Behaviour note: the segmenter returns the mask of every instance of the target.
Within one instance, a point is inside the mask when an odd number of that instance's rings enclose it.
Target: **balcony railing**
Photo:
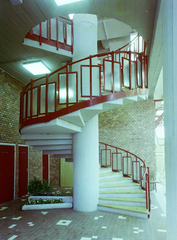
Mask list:
[[[73,24],[72,20],[67,19],[63,17],[57,17],[59,18],[55,18],[48,20],[47,20],[39,24],[29,31],[25,37],[26,38],[35,41],[39,42],[40,46],[43,43],[54,47],[58,50],[59,48],[62,49],[69,51],[73,54]]]
[[[125,97],[134,93],[138,94],[139,89],[148,89],[148,70],[147,56],[145,56],[145,43],[143,44],[143,48],[138,47],[137,49],[132,47],[133,42],[131,42],[119,50],[113,52],[97,54],[71,63],[66,63],[66,65],[49,74],[35,80],[31,80],[29,84],[23,88],[23,92],[21,94],[20,117],[20,128],[32,124],[42,122],[46,122],[58,117],[83,108],[100,103],[116,99]],[[140,37],[138,35],[134,42],[137,41],[135,46],[139,46]],[[133,52],[129,50],[133,48]]]

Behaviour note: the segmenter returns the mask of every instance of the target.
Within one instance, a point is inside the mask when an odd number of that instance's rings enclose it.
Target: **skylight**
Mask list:
[[[41,62],[40,61],[36,62],[24,63],[23,66],[25,68],[29,71],[34,75],[37,75],[50,73],[50,70]]]
[[[69,4],[76,2],[83,1],[81,0],[55,0],[56,4],[59,6]]]

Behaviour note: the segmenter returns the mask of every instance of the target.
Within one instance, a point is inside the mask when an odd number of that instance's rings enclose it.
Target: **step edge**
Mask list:
[[[99,197],[99,200],[112,201],[128,202],[145,203],[146,203],[146,198],[140,198],[137,200],[138,199],[134,199],[130,198],[132,199],[126,198],[109,198]],[[143,200],[145,201],[141,201],[141,199]]]
[[[128,208],[127,207],[127,205],[114,205],[116,206],[112,205],[100,204],[98,202],[97,206],[110,208],[122,210],[129,212],[130,211],[131,212],[135,212],[144,214],[148,214],[148,209],[145,210],[147,211],[142,211],[138,209],[125,209],[124,207]]]

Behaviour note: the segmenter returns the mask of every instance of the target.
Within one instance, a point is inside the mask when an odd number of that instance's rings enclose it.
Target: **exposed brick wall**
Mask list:
[[[23,84],[6,73],[1,70],[0,71],[0,122],[0,141],[6,143],[19,143],[24,144],[24,142],[21,138],[19,132],[19,120],[20,100],[20,93],[22,90]]]
[[[42,151],[37,151],[35,150],[34,152],[33,147],[30,146],[29,149],[29,180],[33,179],[34,175],[35,176],[41,179],[42,179]]]
[[[123,105],[103,113],[99,115],[99,139],[103,142],[111,145],[116,146],[131,152],[135,154],[141,158],[146,161],[147,165],[150,167],[150,171],[155,171],[156,167],[155,166],[155,125],[154,127],[155,119],[154,102],[153,98],[148,100],[142,101]]]
[[[16,179],[15,183],[16,187],[16,197],[18,197],[18,175],[19,171],[18,150],[18,144],[24,144],[25,146],[25,141],[21,139],[19,131],[19,123],[20,101],[20,93],[22,90],[23,84],[16,79],[6,73],[0,69],[0,143],[12,143],[16,145]],[[41,151],[33,151],[32,146],[29,149],[29,179],[33,178],[33,176],[40,178],[42,177],[42,155]]]
[[[54,158],[54,156],[52,155],[50,155],[50,179],[52,182],[52,186],[54,187],[58,187],[60,183],[59,180],[60,182],[59,176],[60,168],[59,164],[59,160],[58,158]]]

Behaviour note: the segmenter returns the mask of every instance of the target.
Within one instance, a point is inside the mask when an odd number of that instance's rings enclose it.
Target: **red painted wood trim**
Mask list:
[[[28,33],[25,37],[25,38],[35,41],[43,43],[51,46],[56,47],[56,41],[51,39],[48,40],[48,39],[41,37],[41,40],[40,37],[36,35],[32,35]],[[71,52],[71,46],[67,45],[63,44],[65,43],[58,42],[58,47],[64,50]]]
[[[74,44],[73,35],[74,37],[73,32],[73,20],[71,20],[71,40],[72,38],[71,45],[72,43],[71,48],[71,52],[73,55],[73,46]]]
[[[48,75],[46,75],[46,92],[45,105],[45,115],[49,114],[48,113]]]
[[[150,185],[149,172],[149,167],[147,167],[148,177],[148,194],[149,200],[148,198],[149,202],[149,213],[151,210],[151,205],[150,192]]]
[[[33,106],[33,80],[31,80],[31,92],[30,105],[31,106],[30,109],[30,117],[32,120]],[[28,97],[28,94],[27,95]],[[27,105],[27,107],[28,107],[28,106]],[[27,116],[28,116],[28,115],[27,114]]]
[[[37,118],[27,120],[21,123],[19,126],[20,130],[23,127],[28,126],[33,124],[42,123],[50,121],[54,119],[62,116],[73,112],[79,110],[83,109],[87,107],[114,100],[119,99],[126,97],[138,95],[141,95],[148,94],[148,90],[146,89],[136,89],[134,90],[118,92],[116,93],[103,96],[94,98],[90,100],[85,100],[87,101],[80,102],[71,106],[68,106],[68,108],[64,108],[55,112],[50,113],[46,116],[44,116]]]
[[[115,91],[114,88],[114,52],[112,52],[112,85],[113,86],[112,89],[113,87],[112,91],[113,95]]]
[[[68,76],[68,63],[66,63],[66,107],[68,107],[69,103],[69,95],[68,97],[69,93],[69,89]]]
[[[58,51],[58,18],[56,18],[56,48]]]
[[[126,150],[122,149],[118,147],[113,146],[109,144],[106,144],[102,142],[98,142],[101,144],[105,145],[105,150],[107,147],[108,146],[112,148],[117,148],[119,150],[123,151],[127,153],[127,157],[129,153],[130,154],[133,155],[133,156],[138,158],[143,164],[144,167],[147,168],[145,163],[141,158],[130,152]]]
[[[89,61],[90,59],[90,99],[92,99],[92,58],[91,55]]]

